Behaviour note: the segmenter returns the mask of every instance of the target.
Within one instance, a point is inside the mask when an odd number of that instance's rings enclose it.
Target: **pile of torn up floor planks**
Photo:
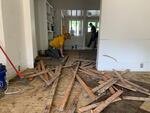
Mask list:
[[[64,111],[64,110],[68,113],[80,112],[80,113],[88,111],[91,111],[91,113],[99,113],[105,109],[109,105],[122,100],[126,100],[143,101],[143,102],[150,101],[150,98],[143,97],[127,96],[123,96],[124,91],[122,90],[125,89],[130,90],[130,91],[142,93],[150,97],[150,93],[149,89],[147,89],[124,78],[123,77],[122,75],[127,73],[129,71],[128,70],[122,73],[117,72],[119,71],[113,70],[116,76],[113,76],[107,73],[97,71],[95,67],[95,61],[80,59],[75,59],[75,61],[73,61],[72,65],[64,65],[64,63],[61,64],[55,68],[51,69],[46,68],[46,67],[43,61],[41,60],[38,62],[36,67],[34,71],[29,73],[26,73],[26,78],[32,79],[36,77],[40,77],[44,82],[45,83],[44,90],[50,89],[51,91],[51,95],[50,93],[51,98],[48,99],[44,110],[44,113],[50,113],[57,87],[59,83],[59,79],[60,79],[62,73],[62,69],[67,68],[69,68],[72,72],[72,79],[69,81],[70,83],[66,89],[64,98],[61,103],[61,104],[58,109],[60,111]],[[75,80],[77,80],[81,87],[88,94],[86,95],[90,97],[92,101],[92,102],[84,106],[77,109],[77,104],[79,100],[79,96],[81,92],[81,91],[76,95],[72,101],[72,103],[69,108],[69,109],[66,110],[66,105],[70,96],[72,92],[72,90]],[[87,84],[82,78],[83,78],[81,73],[83,73],[93,78],[98,78],[98,85],[92,88],[89,86]],[[96,101],[101,99],[105,94],[110,95],[105,100],[101,101]],[[68,57],[64,58],[64,62],[67,61]]]

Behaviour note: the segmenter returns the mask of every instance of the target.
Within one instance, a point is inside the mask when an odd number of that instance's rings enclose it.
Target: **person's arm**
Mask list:
[[[61,57],[64,57],[63,50],[63,45],[62,47],[61,45],[60,50]]]

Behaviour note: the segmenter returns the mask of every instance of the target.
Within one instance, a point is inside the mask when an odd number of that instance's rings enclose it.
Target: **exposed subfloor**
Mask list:
[[[18,80],[14,80],[9,83],[8,91],[13,91],[18,90],[21,92],[20,93],[12,95],[5,95],[0,101],[0,113],[44,113],[44,110],[46,106],[47,101],[50,97],[50,91],[51,87],[50,86],[47,90],[43,90],[44,83],[40,78],[36,77],[35,79],[27,84],[23,84],[22,81]],[[72,74],[69,68],[65,68],[62,72],[61,78],[60,78],[53,104],[52,108],[51,113],[66,113],[67,109],[75,96],[77,95],[80,90],[82,91],[79,97],[79,100],[77,109],[82,106],[86,105],[92,101],[87,95],[85,91],[81,88],[80,84],[76,81],[71,92],[68,103],[66,107],[66,111],[62,112],[59,111],[59,108],[64,97],[64,94],[69,83],[72,78]],[[122,100],[124,101],[119,101],[112,104],[107,107],[102,113],[149,113],[139,108],[142,104],[143,102],[136,101],[132,101]],[[125,78],[128,78],[146,88],[150,89],[150,78],[150,73],[135,73],[131,72],[124,75]],[[72,60],[71,61],[76,58],[80,58],[84,59],[95,60],[96,56],[96,50],[88,50],[86,51],[69,51],[65,53],[69,55],[69,60]],[[83,76],[82,77],[90,87],[92,87],[96,84],[94,82],[95,80],[82,73],[78,74]],[[60,63],[62,61],[58,60],[46,59],[44,61],[50,68],[54,67]],[[126,90],[124,90],[124,95],[142,96],[146,96],[145,95],[138,93],[134,93],[130,91]],[[90,113],[90,111],[89,111],[85,113]]]

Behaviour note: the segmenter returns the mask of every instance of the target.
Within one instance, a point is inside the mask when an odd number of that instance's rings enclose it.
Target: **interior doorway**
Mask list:
[[[91,26],[90,28],[89,23],[92,23],[96,28],[97,33],[99,30],[99,22],[100,10],[70,10],[72,9],[64,10],[62,8],[61,12],[62,16],[61,14],[62,20],[62,32],[65,33],[63,32],[68,32],[70,33],[72,38],[70,39],[72,40],[67,41],[67,43],[65,45],[65,49],[76,49],[80,50],[93,48],[91,44],[91,47],[89,48],[87,48],[87,46],[90,40],[91,36]]]
[[[97,32],[99,32],[99,19],[89,19],[88,21],[87,19],[86,26],[87,30],[86,28],[85,41],[85,46],[87,46],[91,38],[91,28],[89,24],[92,23],[93,25],[94,27],[95,25],[96,31]],[[92,42],[91,49],[94,45]]]

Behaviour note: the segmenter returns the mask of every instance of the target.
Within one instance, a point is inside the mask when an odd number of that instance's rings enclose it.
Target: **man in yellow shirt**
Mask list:
[[[58,58],[61,56],[62,57],[64,57],[63,50],[64,44],[66,39],[70,39],[71,37],[69,33],[65,33],[60,35],[59,35],[53,38],[49,43],[49,54],[48,55],[53,57]]]

